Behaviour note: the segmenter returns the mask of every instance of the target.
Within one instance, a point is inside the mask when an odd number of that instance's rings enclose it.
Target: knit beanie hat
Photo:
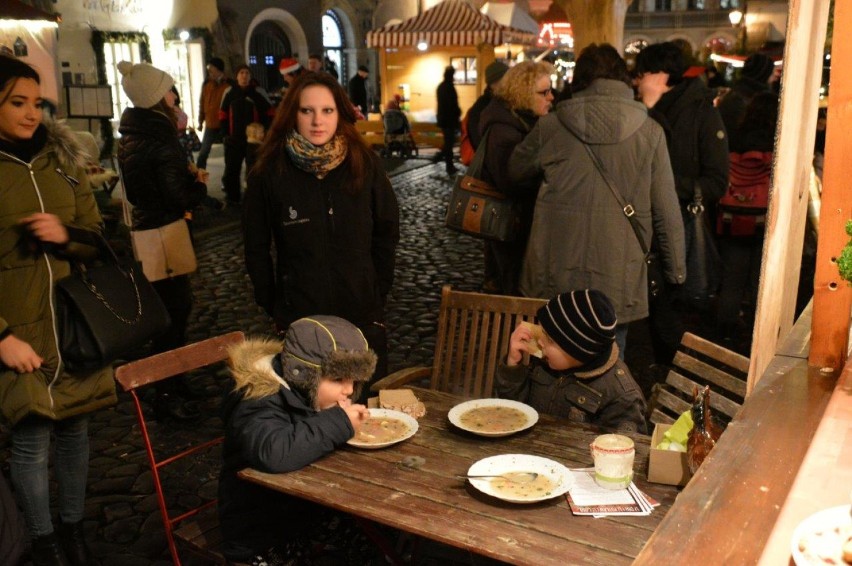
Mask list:
[[[608,354],[615,339],[615,330],[617,319],[613,306],[605,294],[599,291],[586,289],[563,293],[552,299],[537,311],[537,319],[548,335],[561,349],[581,363],[587,364],[604,354]]]
[[[117,67],[122,76],[121,84],[124,91],[135,107],[142,108],[151,108],[161,100],[174,84],[173,78],[167,73],[147,63],[133,64],[127,61],[120,61]]]
[[[279,71],[282,75],[286,75],[290,73],[294,72],[301,68],[301,66],[297,59],[293,58],[283,58],[279,65]]]
[[[350,378],[357,382],[366,382],[371,378],[374,372],[377,360],[376,354],[370,350],[367,341],[361,331],[353,324],[339,317],[324,315],[318,315],[297,320],[290,325],[285,334],[282,351],[280,355],[284,378],[291,386],[304,392],[313,401],[321,378],[341,379]]]
[[[766,83],[772,74],[774,69],[774,61],[769,57],[760,53],[754,53],[748,57],[744,64],[741,73],[743,77],[747,77],[761,83]]]
[[[503,63],[498,61],[494,61],[486,67],[485,72],[486,85],[492,85],[499,81],[505,74],[508,71],[509,67]]]
[[[208,64],[217,68],[220,72],[224,72],[225,66],[224,61],[220,58],[216,57],[212,57],[208,62]]]

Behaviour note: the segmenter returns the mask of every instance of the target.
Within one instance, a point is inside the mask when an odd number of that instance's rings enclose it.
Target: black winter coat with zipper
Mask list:
[[[175,126],[161,113],[145,108],[128,108],[122,114],[119,131],[122,135],[118,148],[118,157],[127,198],[133,206],[133,230],[142,230],[160,227],[182,218],[187,210],[191,210],[198,205],[207,193],[206,185],[196,180],[189,170],[186,155],[178,140]]]
[[[336,315],[360,326],[383,320],[384,303],[393,283],[396,247],[399,240],[399,208],[393,189],[377,157],[372,160],[369,177],[356,195],[343,189],[348,169],[346,160],[322,179],[295,167],[282,150],[283,172],[268,172],[250,177],[244,203],[243,222],[246,267],[253,284],[256,302],[270,314],[282,330],[298,318],[318,314]],[[272,257],[273,242],[276,256]]]

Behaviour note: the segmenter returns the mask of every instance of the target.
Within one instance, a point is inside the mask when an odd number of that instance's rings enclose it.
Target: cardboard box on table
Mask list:
[[[648,473],[648,481],[656,483],[681,486],[686,485],[692,475],[689,470],[685,452],[679,452],[657,449],[657,445],[664,440],[664,433],[672,426],[667,424],[657,424],[652,435]]]

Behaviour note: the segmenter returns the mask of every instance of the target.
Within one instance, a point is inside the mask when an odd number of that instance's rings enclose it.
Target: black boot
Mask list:
[[[71,566],[88,566],[92,564],[91,553],[85,540],[82,521],[70,524],[61,523],[59,529],[59,540]]]
[[[174,420],[183,422],[195,420],[201,416],[199,412],[187,406],[184,400],[172,393],[158,393],[154,403],[154,414],[156,421],[161,422],[170,418]]]
[[[51,534],[37,537],[32,540],[32,562],[33,566],[71,566],[60,544],[56,532]]]

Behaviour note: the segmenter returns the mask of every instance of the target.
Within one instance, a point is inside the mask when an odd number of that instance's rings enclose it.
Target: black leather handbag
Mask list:
[[[446,226],[453,230],[484,239],[506,242],[515,241],[520,230],[520,216],[514,199],[498,191],[481,179],[487,143],[488,131],[486,131],[466,173],[457,177],[449,201],[446,218]]]
[[[145,344],[168,328],[171,323],[166,307],[136,262],[131,260],[120,261],[103,237],[97,235],[97,245],[101,251],[102,262],[88,267],[76,262],[72,274],[58,281],[55,285],[60,352],[66,369],[73,372],[103,368],[122,356]]]

